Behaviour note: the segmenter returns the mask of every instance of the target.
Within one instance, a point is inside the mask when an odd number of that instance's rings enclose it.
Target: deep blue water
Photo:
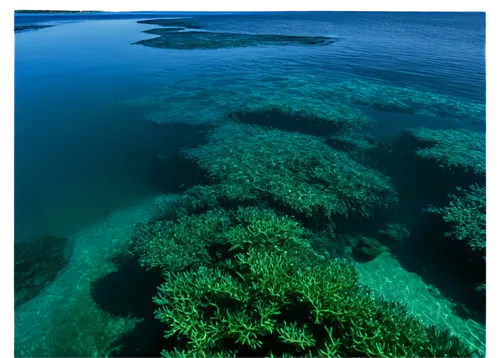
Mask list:
[[[157,193],[158,187],[153,179],[157,153],[179,146],[178,136],[143,119],[144,109],[121,106],[120,101],[154,92],[173,82],[200,78],[200,87],[204,86],[202,78],[208,74],[221,80],[231,81],[239,75],[258,81],[261,77],[271,82],[275,76],[314,75],[328,82],[357,78],[413,87],[474,101],[485,102],[485,13],[351,13],[184,14],[196,17],[207,31],[334,36],[342,39],[333,45],[320,47],[257,47],[213,50],[167,50],[130,44],[153,36],[140,32],[157,26],[135,23],[139,19],[178,16],[183,14],[152,13],[134,13],[67,15],[15,15],[15,25],[39,23],[58,25],[40,30],[17,33],[15,39],[15,190],[16,240],[25,240],[45,234],[69,235],[118,208],[130,205],[147,195]],[[401,125],[398,115],[379,114],[387,127]],[[430,126],[435,119],[427,119]]]

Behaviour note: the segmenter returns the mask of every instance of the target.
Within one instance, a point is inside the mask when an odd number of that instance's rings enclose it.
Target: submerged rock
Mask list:
[[[361,236],[356,239],[358,240],[356,244],[352,250],[353,255],[358,261],[363,262],[367,262],[374,259],[381,254],[388,251],[388,248],[377,240],[376,239],[363,236]]]

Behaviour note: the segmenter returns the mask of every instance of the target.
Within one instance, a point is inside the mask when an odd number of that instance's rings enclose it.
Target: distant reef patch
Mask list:
[[[297,36],[270,34],[247,34],[216,32],[212,32],[201,30],[195,18],[179,18],[177,19],[161,19],[138,21],[138,23],[147,24],[158,25],[163,27],[143,31],[146,33],[160,36],[155,38],[140,41],[135,43],[151,47],[184,50],[199,49],[212,49],[263,46],[301,46],[328,45],[338,41],[340,39],[331,37],[319,36]],[[190,31],[181,31],[180,27],[186,29]]]

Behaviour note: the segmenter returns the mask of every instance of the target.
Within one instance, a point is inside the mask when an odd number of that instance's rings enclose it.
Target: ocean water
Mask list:
[[[405,88],[421,100],[432,97],[438,98],[429,111],[406,114],[360,103],[353,105],[378,121],[371,134],[379,138],[390,136],[402,129],[423,126],[433,129],[462,128],[478,132],[485,130],[486,124],[467,108],[486,103],[487,17],[485,11],[378,11],[256,12],[135,12],[115,14],[13,15],[14,26],[52,25],[35,30],[14,32],[12,37],[13,233],[14,242],[30,241],[44,235],[71,237],[116,212],[143,203],[147,198],[164,193],[163,172],[157,153],[170,154],[197,141],[195,132],[183,122],[209,123],[226,112],[267,100],[273,103],[285,96],[291,105],[309,109],[328,107],[332,101],[346,104],[352,82],[361,88],[367,83],[382,86],[381,96],[388,95],[384,88]],[[188,23],[154,25],[143,20],[166,20],[176,18]],[[376,103],[373,92],[364,98]],[[346,86],[335,90],[334,85]],[[456,113],[446,112],[453,107]]]
[[[154,189],[145,177],[144,165],[151,153],[159,152],[170,141],[157,134],[159,129],[142,122],[139,115],[119,106],[119,101],[158,90],[165,83],[193,79],[208,72],[223,79],[244,70],[255,76],[288,75],[296,73],[324,76],[325,81],[337,81],[341,78],[366,78],[386,81],[398,85],[413,85],[437,92],[485,101],[484,14],[370,13],[350,13],[300,14],[269,14],[202,16],[208,30],[237,32],[333,36],[344,38],[333,46],[317,48],[249,48],[212,51],[194,50],[190,52],[159,50],[130,44],[150,37],[140,32],[155,26],[138,24],[127,15],[73,16],[80,21],[16,35],[15,78],[16,148],[16,239],[25,240],[43,233],[66,235],[72,230]],[[72,20],[71,16],[44,16],[44,22]],[[23,23],[33,17],[17,15],[16,22]],[[136,15],[140,18],[153,18],[161,15]]]

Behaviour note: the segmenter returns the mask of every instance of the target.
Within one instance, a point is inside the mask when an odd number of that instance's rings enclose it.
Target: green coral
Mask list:
[[[308,135],[277,130],[269,130],[250,125],[226,125],[214,129],[208,137],[209,143],[200,147],[183,151],[187,157],[197,162],[200,167],[206,171],[211,181],[224,191],[224,196],[232,200],[248,200],[273,202],[297,213],[313,216],[318,214],[330,217],[335,215],[344,216],[351,214],[370,216],[373,210],[384,210],[398,203],[396,192],[389,178],[356,162],[345,153],[335,150],[324,143],[323,139]]]
[[[416,155],[422,158],[436,161],[441,167],[452,169],[457,168],[477,174],[485,175],[486,171],[486,155],[485,132],[475,132],[463,129],[444,129],[434,130],[427,128],[421,127],[409,130],[409,133],[421,143],[421,147],[416,150]]]
[[[233,251],[237,250],[239,251],[254,247],[265,249],[269,247],[280,252],[290,252],[295,251],[310,250],[310,244],[305,237],[305,231],[298,222],[287,216],[279,216],[271,209],[252,207],[239,207],[236,217],[238,224],[229,230],[224,234]]]
[[[159,306],[154,315],[166,325],[165,336],[178,342],[175,349],[163,351],[162,356],[215,356],[228,351],[233,355],[330,356],[378,356],[382,357],[421,356],[439,352],[459,352],[465,356],[469,353],[459,340],[443,341],[441,331],[433,331],[408,315],[403,306],[377,298],[366,288],[360,285],[355,267],[345,261],[325,259],[314,253],[298,224],[293,224],[291,218],[277,216],[267,209],[239,208],[237,216],[240,237],[236,239],[229,233],[226,240],[232,242],[237,253],[216,266],[205,266],[179,273],[167,273],[154,302]]]
[[[472,250],[484,251],[486,248],[486,187],[475,184],[466,189],[457,188],[457,194],[448,194],[451,200],[449,204],[442,208],[432,208],[427,209],[428,212],[440,215],[444,221],[450,224],[452,230],[444,234],[448,237],[465,241]]]
[[[162,350],[161,355],[162,357],[171,358],[188,358],[197,357],[196,352],[192,350],[178,350],[178,349],[174,347],[171,351],[166,350]],[[214,352],[209,356],[211,357],[224,358],[236,358],[237,356],[235,352],[233,351],[225,350],[227,351],[220,351]]]
[[[160,220],[177,220],[185,216],[197,213],[202,213],[215,208],[219,208],[230,203],[229,202],[228,198],[223,196],[224,192],[220,186],[216,185],[195,185],[187,190],[173,202],[170,201],[165,203],[165,205],[158,205],[155,219]]]
[[[149,221],[137,224],[134,229],[133,236],[133,252],[139,256],[141,265],[150,268],[158,267],[169,270],[180,270],[190,266],[210,262],[210,257],[206,247],[222,240],[222,233],[230,223],[230,216],[223,209],[213,209],[201,214],[195,214],[182,217],[174,221],[163,220],[157,221]]]

